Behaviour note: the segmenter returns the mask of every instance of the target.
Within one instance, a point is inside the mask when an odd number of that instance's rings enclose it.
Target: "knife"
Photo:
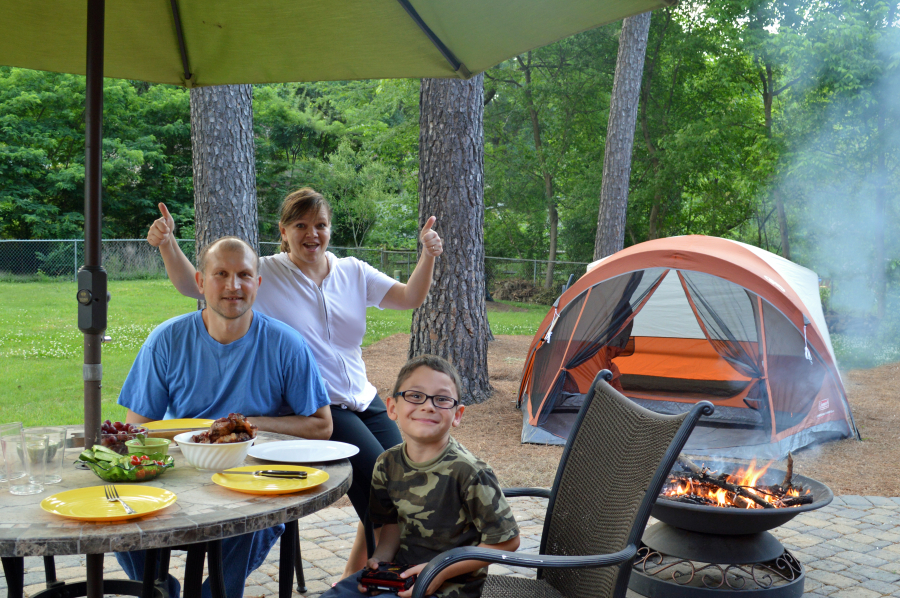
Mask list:
[[[249,475],[257,477],[270,477],[286,479],[307,479],[308,475],[306,471],[276,470],[259,470],[251,472],[247,472],[229,471],[228,470],[221,472],[224,475]]]

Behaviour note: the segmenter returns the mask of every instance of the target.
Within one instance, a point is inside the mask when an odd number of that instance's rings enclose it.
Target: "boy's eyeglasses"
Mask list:
[[[395,393],[394,397],[401,397],[406,401],[413,404],[423,404],[430,398],[434,406],[441,409],[452,409],[460,402],[456,399],[451,397],[439,395],[428,395],[418,391],[408,390]]]

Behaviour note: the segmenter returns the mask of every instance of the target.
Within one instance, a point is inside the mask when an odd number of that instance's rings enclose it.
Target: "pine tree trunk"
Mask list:
[[[631,162],[640,91],[651,16],[650,12],[624,19],[620,39],[612,94],[603,168],[597,231],[595,239],[594,260],[599,259],[621,250],[624,246],[626,214],[631,168]]]
[[[483,74],[468,81],[448,79],[422,79],[420,94],[419,182],[419,227],[432,215],[438,217],[434,228],[441,236],[445,252],[436,260],[433,284],[425,303],[413,313],[408,357],[429,353],[446,358],[458,368],[462,381],[461,398],[464,404],[478,403],[487,399],[491,394],[487,366],[487,348],[491,335],[486,315],[483,224],[484,220],[483,179]]]
[[[192,88],[190,94],[191,130],[195,208],[195,243],[197,256],[203,247],[220,237],[228,235],[236,236],[246,241],[258,251],[258,219],[252,111],[252,88],[249,84]]]

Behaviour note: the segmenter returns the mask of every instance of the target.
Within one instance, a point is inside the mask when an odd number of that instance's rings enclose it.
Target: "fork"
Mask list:
[[[136,511],[121,499],[114,485],[108,485],[104,487],[105,496],[107,500],[111,502],[119,502],[124,508],[127,514],[136,514]]]

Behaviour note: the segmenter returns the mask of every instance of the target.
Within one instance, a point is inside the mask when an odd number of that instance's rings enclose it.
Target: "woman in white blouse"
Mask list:
[[[376,306],[382,309],[412,309],[422,305],[431,285],[435,258],[442,253],[442,240],[432,228],[436,219],[431,216],[419,234],[424,250],[406,285],[399,282],[354,257],[338,258],[327,250],[331,232],[331,207],[320,194],[309,188],[303,188],[287,196],[282,205],[279,226],[282,240],[281,253],[261,258],[259,272],[262,278],[254,308],[261,313],[281,320],[300,332],[309,345],[316,359],[330,397],[334,431],[330,439],[356,445],[361,451],[350,459],[353,470],[353,480],[348,496],[361,519],[367,513],[370,485],[375,459],[385,450],[402,442],[396,424],[388,418],[384,403],[368,380],[361,353],[361,343],[366,330],[366,307]],[[194,267],[174,241],[174,222],[164,204],[159,204],[162,217],[154,222],[148,233],[148,242],[160,249],[170,280],[182,294],[200,299]],[[366,560],[364,536],[361,525],[343,576],[364,568]]]

